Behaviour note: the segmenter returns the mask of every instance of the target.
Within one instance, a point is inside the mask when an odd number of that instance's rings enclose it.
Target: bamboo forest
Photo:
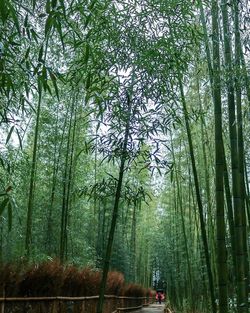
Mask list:
[[[249,253],[250,249],[250,2],[246,0],[22,0],[0,0],[0,313],[32,312],[37,313],[117,313],[130,311],[160,313],[248,313],[250,301]]]

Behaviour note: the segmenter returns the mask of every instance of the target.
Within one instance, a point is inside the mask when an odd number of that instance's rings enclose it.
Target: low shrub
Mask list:
[[[119,295],[121,292],[124,286],[124,276],[122,273],[114,271],[115,272],[110,272],[108,273],[107,284],[105,293],[108,295]]]
[[[95,271],[89,268],[88,268],[81,270],[82,288],[82,292],[83,296],[94,296],[99,294],[100,285],[101,279],[101,274],[99,271]]]
[[[19,266],[12,264],[1,265],[3,266],[0,269],[0,287],[1,291],[0,291],[2,296],[11,297],[15,297],[18,295],[19,291],[19,283],[21,279],[21,269]]]
[[[128,297],[145,297],[147,292],[147,289],[143,288],[141,285],[137,284],[127,284],[129,285],[125,285],[123,289],[122,295]]]
[[[44,296],[56,296],[60,293],[63,282],[63,266],[57,261],[52,261],[48,262],[44,262],[38,265],[36,265],[22,275],[22,278],[19,285],[19,292],[21,296],[35,297]]]
[[[102,276],[101,272],[89,268],[79,269],[71,265],[64,267],[59,261],[55,260],[56,261],[49,261],[36,265],[29,266],[24,270],[23,268],[9,264],[0,267],[0,292],[2,296],[13,297],[41,297],[64,296],[71,296],[75,297],[86,296],[95,296],[99,294],[100,285]],[[129,297],[149,297],[151,291],[137,284],[130,284],[126,285],[124,281],[124,274],[114,271],[108,273],[106,289],[105,294],[110,295],[121,295]]]
[[[63,275],[63,281],[60,294],[62,296],[75,296],[75,297],[83,295],[82,294],[82,279],[78,269],[76,267],[72,266],[69,266],[65,268]]]
[[[70,265],[64,269],[62,283],[60,292],[58,293],[62,296],[71,296],[75,297],[86,296],[91,296],[98,295],[101,277],[99,272],[93,270],[89,268],[87,268],[80,270],[75,267]]]

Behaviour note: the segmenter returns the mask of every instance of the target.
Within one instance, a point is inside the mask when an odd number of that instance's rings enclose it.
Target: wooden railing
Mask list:
[[[96,307],[99,296],[79,297],[66,297],[58,296],[56,297],[31,297],[17,298],[11,297],[0,298],[0,312],[3,313],[96,313]],[[142,307],[150,304],[153,300],[152,298],[140,297],[126,297],[107,295],[106,294],[104,304],[104,313],[118,313],[127,312],[140,309]]]

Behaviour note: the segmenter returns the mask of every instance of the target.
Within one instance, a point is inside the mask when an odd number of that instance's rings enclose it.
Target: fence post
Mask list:
[[[5,311],[5,284],[3,284],[3,288],[2,295],[3,301],[1,301],[1,313],[4,313]]]
[[[5,303],[4,298],[2,302],[1,300],[1,313],[4,313],[5,309]]]
[[[85,311],[85,300],[82,300],[81,305],[80,313],[84,313]]]

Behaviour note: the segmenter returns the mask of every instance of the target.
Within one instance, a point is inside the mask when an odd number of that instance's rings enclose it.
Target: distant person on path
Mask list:
[[[161,292],[158,292],[158,301],[160,305],[162,300],[162,296]]]

